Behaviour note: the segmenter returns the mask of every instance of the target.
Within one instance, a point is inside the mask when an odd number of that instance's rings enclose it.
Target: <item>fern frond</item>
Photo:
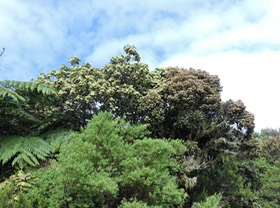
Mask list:
[[[33,164],[33,166],[39,165],[39,162],[37,158],[36,159],[36,155],[33,154],[33,151],[26,150],[22,152],[22,155],[26,155],[26,157],[28,157],[30,159],[31,163],[29,164]]]
[[[57,152],[59,152],[61,147],[62,146],[70,142],[70,138],[73,133],[72,131],[64,129],[55,129],[57,130],[50,131],[40,136],[47,142],[49,143],[52,148],[54,153]]]
[[[17,102],[24,101],[25,101],[25,98],[21,96],[17,93],[11,89],[3,87],[0,86],[0,98],[4,99],[6,97],[10,97]]]
[[[21,118],[23,120],[29,121],[30,123],[30,121],[34,123],[37,123],[41,121],[35,117],[31,114],[18,107],[19,108],[13,107],[14,108],[6,107],[1,108],[0,106],[0,109],[4,112],[5,112],[6,115],[12,117],[10,118],[15,117],[18,119]]]
[[[6,88],[11,87],[18,90],[31,91],[37,90],[37,92],[41,93],[44,95],[56,95],[57,93],[55,88],[49,85],[40,83],[32,82],[25,82],[10,80],[3,80],[5,81],[0,81],[0,85],[4,86],[4,88]]]
[[[29,165],[31,166],[35,166],[39,164],[39,160],[44,160],[52,151],[52,150],[51,146],[42,139],[38,137],[21,137],[14,136],[10,137],[6,137],[0,140],[0,162],[3,164],[10,162],[13,166],[17,166],[22,169],[23,168]]]
[[[37,160],[37,164],[34,161],[34,155],[30,155],[29,152],[25,152],[18,155],[18,156],[14,158],[12,162],[12,166],[16,166],[17,164],[22,170],[26,165],[26,163],[31,166],[35,166],[38,165],[39,163]]]
[[[56,95],[57,93],[56,89],[53,87],[46,84],[37,84],[37,91],[42,93],[44,95]]]

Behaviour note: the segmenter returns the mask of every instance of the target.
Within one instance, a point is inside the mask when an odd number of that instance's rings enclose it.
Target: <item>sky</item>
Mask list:
[[[0,51],[5,46],[5,52],[0,58],[0,80],[12,80],[29,81],[36,78],[40,72],[48,73],[53,69],[59,69],[62,64],[67,64],[70,57],[79,56],[82,62],[88,62],[97,67],[102,67],[109,62],[110,58],[121,53],[126,44],[134,45],[142,58],[142,62],[148,64],[151,70],[157,67],[180,66],[178,67],[201,69],[219,77],[223,86],[222,99],[225,101],[229,99],[237,100],[241,99],[245,104],[248,110],[255,115],[256,130],[269,127],[274,128],[280,128],[280,97],[278,92],[280,87],[280,0],[159,0],[155,1],[147,0],[138,1],[134,0],[65,0],[10,0],[8,1],[0,1]]]

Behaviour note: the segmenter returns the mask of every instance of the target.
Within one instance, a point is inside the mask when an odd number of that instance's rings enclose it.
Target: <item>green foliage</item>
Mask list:
[[[25,137],[15,136],[11,136],[9,137],[5,137],[0,140],[0,161],[2,164],[9,163],[22,169],[23,168],[29,165],[34,166],[39,165],[39,160],[44,160],[51,153],[52,149],[47,143],[40,138],[36,137]]]
[[[262,207],[269,208],[275,208],[279,207],[280,201],[280,194],[279,196],[280,190],[280,177],[279,173],[280,169],[280,160],[277,160],[275,163],[265,168],[265,172],[261,175],[261,182],[262,186],[259,192],[258,197],[259,197],[258,202]]]
[[[20,191],[18,197],[26,207],[106,207],[173,207],[192,206],[193,201],[197,202],[194,207],[220,206],[218,202],[235,207],[246,207],[262,205],[266,207],[272,207],[279,202],[274,190],[278,190],[277,181],[278,161],[278,130],[268,129],[262,131],[259,137],[267,139],[261,143],[251,138],[254,128],[254,116],[247,111],[243,102],[230,100],[223,102],[220,95],[222,88],[218,77],[201,70],[170,67],[150,71],[148,65],[141,62],[141,58],[134,46],[128,45],[124,47],[124,54],[112,58],[110,62],[101,69],[96,68],[89,64],[81,64],[78,57],[69,58],[70,66],[62,65],[60,69],[54,70],[47,74],[41,74],[36,82],[0,81],[0,135],[9,135],[0,139],[0,159],[7,171],[1,171],[1,179],[12,172],[7,167],[12,164],[21,168],[38,165],[40,160],[49,157],[56,158],[40,165],[41,169],[32,170],[38,179],[32,181],[32,187],[25,191]],[[0,200],[6,207],[13,206],[3,199],[15,192],[17,186],[14,182],[1,191],[6,196],[0,196]],[[16,137],[11,135],[40,135],[40,137]],[[186,190],[189,194],[189,204],[184,204],[187,196]],[[66,129],[78,130],[82,132],[71,132]],[[109,111],[112,113],[99,113],[103,111]],[[176,139],[184,140],[184,144]],[[260,155],[265,158],[256,159]]]
[[[121,203],[119,207],[118,205],[118,208],[160,208],[163,206],[150,206],[146,204],[148,203],[141,202],[140,200],[140,202],[134,199],[129,201],[128,202],[125,198]]]
[[[206,198],[206,200],[202,202],[196,203],[195,202],[193,206],[191,207],[194,208],[221,208],[221,203],[222,195],[220,194],[215,194],[211,196]]]
[[[45,114],[43,111],[44,116],[47,116],[53,119],[53,125],[63,127],[70,128],[78,130],[81,126],[85,126],[94,113],[98,111],[100,98],[105,92],[104,82],[103,76],[99,69],[93,67],[87,63],[82,65],[78,65],[79,61],[76,57],[70,59],[71,66],[62,65],[60,70],[53,70],[50,74],[45,74],[41,73],[36,83],[41,83],[49,85],[53,87],[57,90],[58,94],[57,100],[51,101],[47,107],[46,105]]]
[[[14,193],[15,189],[15,186],[12,184],[10,184],[4,188],[0,189],[0,208],[32,208],[32,207],[28,201],[28,199],[26,199],[22,193],[18,193],[15,199],[15,195]]]
[[[24,194],[31,186],[30,181],[34,179],[35,178],[31,175],[20,170],[17,173],[13,175],[8,179],[1,183],[0,184],[0,208],[30,208],[32,207],[28,200]]]
[[[11,89],[2,87],[1,85],[0,88],[0,98],[5,99],[6,97],[10,97],[11,98],[15,101],[17,102],[24,101],[25,101],[25,98],[24,98]]]
[[[262,139],[268,139],[276,137],[280,137],[280,129],[266,128],[265,129],[261,129],[260,134],[259,132],[259,137]]]
[[[140,62],[140,57],[136,50],[134,46],[127,45],[124,48],[126,55],[122,55],[112,58],[110,63],[104,66],[105,67],[101,70],[104,75],[106,82],[106,90],[105,95],[101,101],[103,110],[111,111],[115,116],[123,117],[133,123],[136,123],[143,120],[144,113],[140,108],[143,97],[147,95],[148,90],[154,86],[154,79],[151,72],[149,70],[148,65]]]
[[[74,132],[70,130],[64,129],[58,129],[49,131],[48,132],[41,135],[40,134],[40,138],[41,138],[45,141],[51,146],[52,150],[53,157],[55,157],[55,154],[59,153],[63,145],[68,144],[70,141],[71,134],[75,133]]]
[[[199,131],[204,128],[205,122],[211,123],[220,105],[220,93],[221,89],[218,77],[209,75],[207,72],[193,69],[188,70],[180,68],[173,68],[169,68],[161,69],[157,71],[161,83],[156,91],[150,91],[150,95],[146,97],[145,104],[148,105],[145,109],[152,109],[148,112],[148,118],[155,114],[154,110],[158,111],[158,106],[162,106],[163,110],[158,112],[160,118],[157,123],[151,123],[151,128],[155,135],[174,138],[191,139],[199,139],[205,135],[199,135]],[[158,104],[155,107],[154,104]]]
[[[233,156],[228,156],[216,161],[206,170],[198,175],[198,180],[197,185],[194,189],[192,194],[193,200],[197,202],[198,201],[204,200],[204,198],[220,192],[223,196],[222,200],[223,204],[227,204],[231,207],[247,207],[251,205],[256,199],[256,193],[251,188],[250,182],[246,180],[245,176],[242,172],[240,168],[240,164],[237,157]]]
[[[44,95],[55,95],[57,94],[56,89],[48,85],[44,84],[42,84],[34,82],[26,82],[18,81],[6,80],[4,81],[0,81],[0,85],[5,86],[7,90],[8,89],[7,87],[20,91],[32,91],[36,90],[38,93],[42,93]],[[9,94],[6,94],[6,96],[8,95],[9,97]]]
[[[23,134],[31,133],[35,129],[40,127],[45,120],[35,114],[34,111],[38,106],[42,107],[39,102],[41,100],[45,101],[46,97],[55,96],[57,91],[52,87],[48,85],[44,84],[40,84],[33,82],[7,81],[0,81],[0,135]]]
[[[180,168],[174,157],[182,154],[185,150],[184,146],[178,141],[170,141],[155,139],[145,138],[144,126],[133,126],[121,119],[114,120],[112,114],[106,113],[101,113],[93,118],[86,128],[79,134],[72,134],[72,140],[69,144],[64,145],[58,159],[58,163],[54,163],[50,169],[44,170],[39,170],[34,173],[38,179],[28,194],[34,206],[40,204],[44,207],[114,207],[120,204],[122,200],[134,198],[140,203],[147,204],[148,206],[179,207],[183,205],[185,198],[185,194],[183,190],[179,189],[174,175]]]
[[[261,148],[262,146],[262,152],[263,156],[267,158],[267,160],[273,163],[274,162],[280,159],[280,137],[278,136],[276,137],[272,137],[268,139],[265,139],[262,143]]]

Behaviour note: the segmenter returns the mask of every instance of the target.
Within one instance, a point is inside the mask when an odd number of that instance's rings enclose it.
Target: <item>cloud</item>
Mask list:
[[[95,4],[95,8],[98,13],[105,13],[100,17],[102,24],[99,31],[95,37],[95,42],[96,46],[92,54],[88,56],[88,61],[97,54],[105,54],[108,50],[110,55],[119,53],[119,48],[109,47],[111,44],[115,46],[115,42],[119,42],[119,45],[128,43],[136,45],[140,52],[154,53],[158,55],[157,51],[161,51],[160,56],[164,59],[177,54],[186,52],[200,54],[212,53],[217,51],[240,50],[254,51],[259,50],[267,46],[276,48],[279,46],[275,43],[279,36],[279,31],[273,32],[275,24],[271,23],[271,11],[276,1],[260,1],[257,3],[251,0],[245,1],[209,1],[201,3],[203,1],[176,1],[171,3],[170,1],[162,1],[158,4],[150,4],[144,1],[139,4],[129,4],[125,1],[120,1],[114,4],[99,3]],[[96,59],[101,63],[108,59],[105,55],[102,60]],[[163,61],[157,57],[155,62]]]
[[[68,1],[63,4],[54,2],[50,4],[34,1],[2,1],[0,4],[0,27],[1,35],[0,33],[1,46],[5,47],[6,51],[1,60],[1,75],[0,79],[12,79],[29,80],[36,77],[41,72],[56,67],[59,62],[61,64],[68,60],[69,57],[75,55],[83,55],[86,50],[88,53],[89,47],[86,41],[93,35],[88,31],[91,27],[91,22],[87,22],[93,19],[89,5],[92,5],[86,1],[82,1],[78,3],[75,1]]]
[[[254,54],[249,54],[235,51],[219,53],[206,56],[178,55],[171,58],[162,63],[162,66],[178,66],[188,68],[190,67],[205,70],[214,75],[218,75],[221,81],[221,85],[223,86],[222,99],[225,100],[231,99],[236,100],[241,99],[246,105],[249,111],[254,112],[256,119],[256,128],[259,130],[265,127],[270,127],[279,128],[279,121],[280,109],[276,106],[280,106],[280,100],[277,95],[280,88],[280,83],[279,81],[280,73],[278,69],[279,65],[279,52],[271,51],[268,50]]]
[[[241,98],[252,112],[256,114],[257,126],[262,127],[269,126],[276,127],[279,122],[275,116],[279,112],[276,107],[279,103],[276,96],[277,92],[278,63],[277,58],[280,54],[280,32],[279,28],[280,17],[279,12],[280,4],[279,0],[246,0],[242,1],[234,0],[211,0],[207,1],[193,0],[128,1],[124,0],[115,1],[109,0],[102,0],[60,1],[13,0],[0,2],[0,48],[6,47],[6,52],[0,59],[0,80],[6,79],[27,80],[37,77],[40,72],[47,72],[54,68],[59,68],[61,64],[66,63],[71,56],[78,55],[82,61],[89,62],[96,66],[100,67],[109,62],[111,57],[122,53],[123,45],[132,44],[136,46],[144,62],[152,69],[159,66],[176,65],[203,69],[220,76],[224,90],[223,97],[236,99]]]

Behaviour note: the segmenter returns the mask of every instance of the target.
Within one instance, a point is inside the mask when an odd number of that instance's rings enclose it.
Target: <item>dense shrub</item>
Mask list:
[[[246,179],[244,175],[240,169],[240,163],[234,155],[223,157],[214,162],[209,168],[202,172],[198,176],[198,180],[197,185],[194,189],[192,193],[193,200],[196,202],[199,202],[210,196],[220,192],[222,195],[222,203],[231,207],[245,207],[249,206],[255,199],[255,195],[254,190],[251,189],[251,185],[250,181],[246,181]]]
[[[193,208],[221,208],[220,202],[221,204],[222,195],[220,194],[215,194],[211,196],[206,198],[206,200],[202,202],[196,203],[191,207]]]
[[[145,126],[132,126],[123,120],[119,119],[114,120],[112,114],[108,113],[103,113],[94,117],[86,128],[80,133],[72,134],[72,141],[64,145],[58,158],[58,162],[53,162],[51,168],[35,171],[36,180],[34,182],[33,187],[27,195],[34,207],[117,207],[123,201],[122,206],[129,206],[122,200],[134,198],[140,203],[146,204],[148,206],[174,207],[179,207],[183,205],[185,198],[185,194],[183,190],[179,189],[174,174],[179,171],[179,166],[174,157],[183,153],[185,149],[181,142],[175,140],[171,141],[147,138],[145,138],[146,133]]]
[[[280,190],[280,173],[279,175],[280,169],[280,160],[278,160],[273,164],[268,164],[263,174],[261,174],[261,182],[262,186],[259,192],[258,197],[259,197],[258,202],[262,207],[269,208],[278,208],[280,204],[280,194],[279,196]]]

